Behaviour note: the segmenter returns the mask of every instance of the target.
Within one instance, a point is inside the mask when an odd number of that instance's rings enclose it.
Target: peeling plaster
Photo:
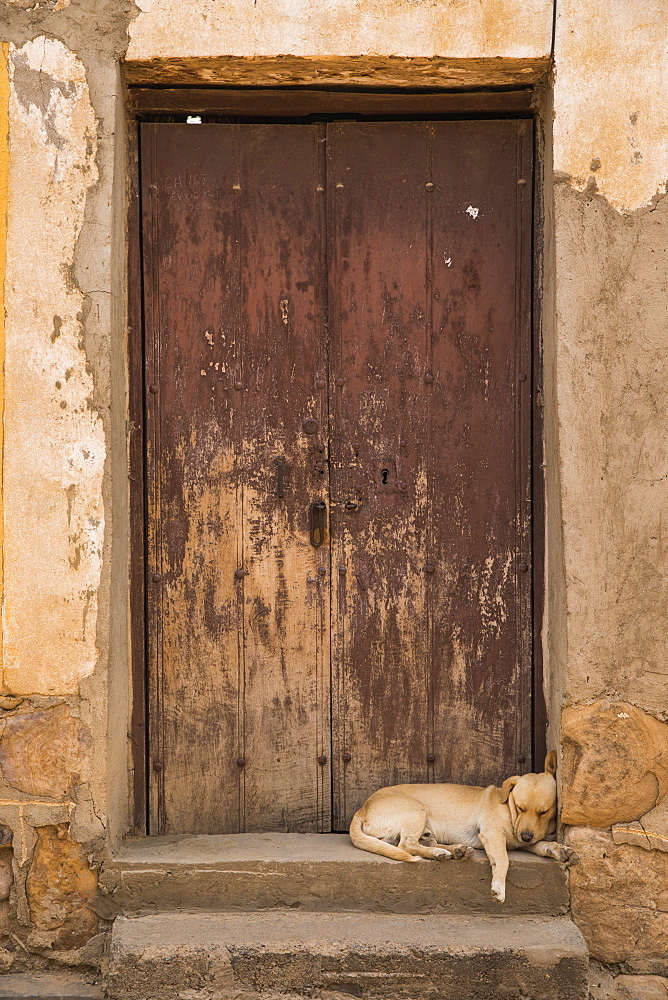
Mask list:
[[[61,694],[75,691],[80,680],[93,671],[97,657],[95,627],[104,525],[101,491],[105,444],[101,419],[89,406],[94,387],[83,346],[84,295],[71,278],[76,244],[83,222],[88,189],[97,182],[97,129],[82,62],[58,40],[39,37],[20,48],[10,47],[10,150],[12,163],[23,166],[10,172],[6,292],[7,325],[6,354],[5,479],[12,484],[5,496],[4,684],[13,693]]]

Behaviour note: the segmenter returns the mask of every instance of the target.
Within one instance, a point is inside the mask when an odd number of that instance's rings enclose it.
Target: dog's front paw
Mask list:
[[[502,903],[505,901],[505,885],[495,879],[492,883],[491,888],[492,896],[497,900]]]
[[[549,845],[550,850],[549,851],[550,856],[562,863],[570,866],[579,863],[579,857],[573,849],[567,846],[554,842]]]
[[[453,854],[448,850],[441,848],[434,848],[432,856],[436,859],[441,860],[446,860],[452,858]]]

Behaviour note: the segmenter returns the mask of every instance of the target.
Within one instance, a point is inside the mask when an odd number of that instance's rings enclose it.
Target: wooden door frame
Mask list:
[[[139,180],[139,123],[164,116],[200,115],[268,120],[349,114],[369,119],[387,116],[412,119],[427,116],[442,119],[526,118],[534,121],[533,212],[531,302],[530,308],[533,380],[531,423],[533,660],[532,665],[532,750],[534,762],[541,763],[546,749],[547,710],[543,686],[543,655],[542,636],[545,595],[545,536],[543,384],[540,277],[544,225],[542,141],[539,126],[541,89],[532,87],[483,91],[355,90],[296,87],[259,88],[145,87],[128,87],[127,124],[129,154],[128,215],[128,356],[130,564],[130,639],[132,702],[130,722],[133,780],[133,835],[147,835],[148,789],[148,747],[145,577],[146,561],[146,517],[144,419],[145,400],[142,256]]]

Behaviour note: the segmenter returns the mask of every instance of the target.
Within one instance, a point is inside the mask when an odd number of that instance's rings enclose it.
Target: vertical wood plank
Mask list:
[[[527,283],[532,210],[518,181],[531,167],[529,122],[346,124],[329,126],[330,202],[330,296],[338,305],[331,310],[333,376],[333,434],[332,443],[333,549],[336,575],[333,605],[334,675],[335,823],[344,829],[359,802],[377,786],[404,780],[451,780],[485,784],[531,766],[531,674],[530,287]],[[344,500],[361,500],[360,511],[346,515]]]
[[[334,803],[335,829],[345,829],[353,811],[377,785],[427,779],[427,688],[429,676],[425,607],[426,520],[426,414],[424,392],[426,337],[426,127],[421,123],[337,124],[328,126],[329,231],[332,443],[331,448],[333,579]]]
[[[327,355],[325,321],[323,128],[319,126],[277,125],[242,125],[237,178],[241,222],[242,368],[243,483],[245,698],[245,829],[304,832],[330,829],[329,563],[328,545],[314,549],[309,536],[309,506],[314,500],[328,502],[326,365]],[[278,496],[278,461],[283,463],[283,497]],[[307,433],[307,421],[315,421],[315,433]]]
[[[144,125],[144,217],[146,308],[149,649],[152,824],[155,832],[235,832],[240,830],[329,828],[330,799],[329,758],[328,575],[316,572],[327,554],[309,545],[308,503],[327,494],[327,472],[318,443],[327,440],[326,392],[316,386],[325,372],[323,269],[323,184],[318,126],[297,127]],[[284,462],[284,498],[277,498],[277,460]],[[309,417],[318,421],[319,434],[309,436],[302,426]]]
[[[151,831],[158,833],[230,831],[239,828],[238,710],[239,676],[235,580],[237,535],[235,517],[239,475],[234,443],[234,391],[230,376],[237,359],[236,337],[229,318],[238,312],[238,253],[234,242],[233,149],[228,134],[209,126],[143,125],[142,130],[147,391],[148,591],[149,638]]]
[[[529,122],[490,121],[433,124],[434,238],[433,242],[434,308],[431,352],[434,380],[430,387],[429,488],[435,571],[431,578],[434,621],[432,656],[434,703],[433,749],[436,779],[481,783],[496,782],[531,764],[530,711],[531,658],[530,303],[526,295],[527,241],[532,231],[523,206],[524,186],[517,183],[530,164],[522,160],[523,140]]]

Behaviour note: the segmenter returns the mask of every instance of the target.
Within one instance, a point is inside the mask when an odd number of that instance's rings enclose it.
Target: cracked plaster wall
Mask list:
[[[531,82],[547,69],[552,33],[552,0],[448,0],[439,4],[401,0],[339,0],[323,9],[294,0],[225,1],[217,5],[184,1],[0,0],[0,36],[10,44],[10,202],[7,240],[4,493],[3,691],[0,696],[0,818],[14,834],[13,925],[37,953],[82,956],[86,938],[99,928],[90,904],[97,880],[88,877],[88,851],[127,828],[127,537],[123,202],[124,145],[119,60],[129,44],[126,72],[133,79],[273,82],[297,79],[462,85]],[[621,698],[654,718],[665,719],[666,558],[661,525],[668,481],[664,393],[668,312],[666,229],[668,27],[663,0],[610,0],[604,19],[592,1],[557,0],[554,107],[554,202],[547,196],[548,253],[545,274],[546,419],[549,541],[547,661],[552,706]],[[585,860],[576,908],[591,945],[609,957],[610,937],[601,938],[605,903],[595,880],[611,838],[585,822],[575,836]],[[636,936],[613,932],[613,943],[626,937],[638,952],[664,947],[662,898]],[[616,856],[624,923],[624,886],[639,878],[638,847],[623,845]],[[66,886],[62,898],[48,896],[54,870]],[[26,763],[31,746],[44,764],[40,769]],[[108,734],[107,711],[116,723]]]
[[[72,275],[75,248],[81,231],[88,189],[98,181],[96,124],[82,62],[59,41],[42,36],[10,51],[10,158],[23,168],[10,170],[6,276],[5,421],[4,475],[7,486],[5,500],[3,632],[4,638],[3,682],[13,694],[69,694],[77,691],[79,681],[93,672],[97,660],[96,621],[105,523],[101,487],[106,451],[103,426],[92,400],[93,381],[84,349],[82,322],[84,296]],[[39,260],[39,274],[26,281]]]
[[[668,622],[668,556],[662,535],[668,493],[668,457],[665,412],[665,390],[667,371],[668,290],[665,279],[668,251],[666,184],[668,174],[668,20],[663,0],[612,1],[603,20],[578,0],[559,0],[557,10],[554,144],[556,263],[556,373],[568,615],[568,665],[564,691],[569,702],[618,695],[659,716],[666,713],[668,680],[665,638]]]
[[[113,480],[111,453],[124,458],[126,446],[126,389],[124,343],[124,113],[119,58],[126,44],[131,3],[92,4],[86,0],[0,1],[0,38],[6,40],[3,69],[8,83],[9,163],[5,296],[3,503],[3,669],[0,712],[0,845],[13,840],[13,850],[0,846],[0,969],[47,960],[100,963],[101,947],[98,931],[107,927],[90,907],[97,887],[96,853],[108,839],[115,819],[118,828],[127,828],[127,743],[124,731],[128,708],[125,589],[127,545],[111,545],[113,518],[123,518],[126,501],[126,472]],[[109,809],[109,796],[120,782],[119,809]],[[123,722],[108,730],[109,709]]]
[[[564,703],[562,817],[582,862],[570,875],[572,909],[594,957],[606,962],[664,960],[668,949],[668,840],[665,762],[668,751],[668,554],[663,533],[668,497],[668,440],[665,399],[668,374],[668,198],[665,193],[668,170],[668,22],[664,0],[611,0],[602,18],[591,3],[557,0],[554,105],[554,350],[551,393],[557,419],[557,472],[562,525],[564,640],[560,677]]]

